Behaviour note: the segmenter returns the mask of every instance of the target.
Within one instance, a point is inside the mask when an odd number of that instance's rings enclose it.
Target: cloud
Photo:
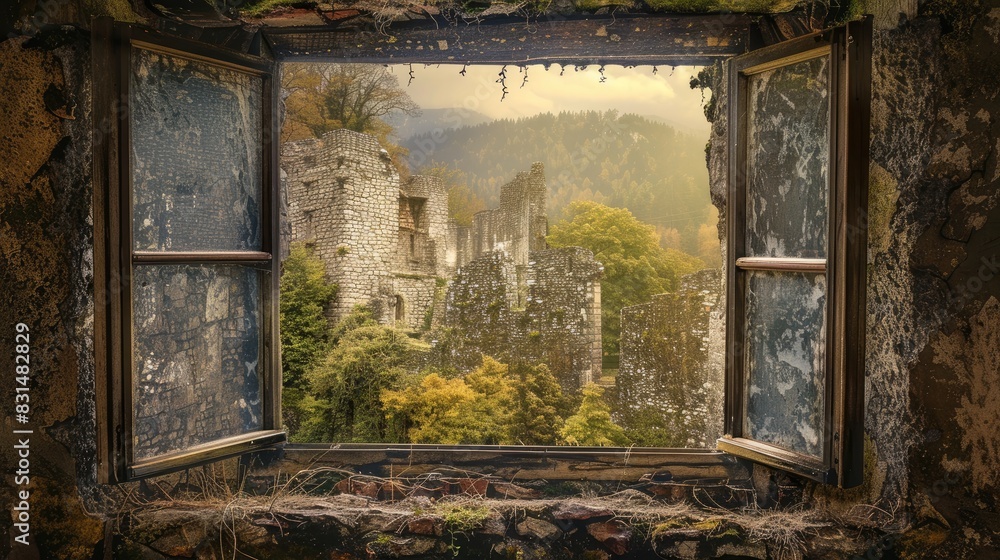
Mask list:
[[[525,67],[507,66],[505,73],[506,97],[502,85],[497,82],[502,66],[486,65],[448,65],[412,66],[414,78],[408,86],[410,66],[389,66],[416,103],[425,108],[462,107],[482,113],[492,118],[518,118],[548,112],[616,109],[620,112],[659,117],[690,131],[708,134],[709,126],[703,114],[701,91],[690,89],[689,82],[699,69],[694,67],[658,68],[643,66],[628,68],[617,66],[600,67],[593,65],[583,68],[535,65]]]

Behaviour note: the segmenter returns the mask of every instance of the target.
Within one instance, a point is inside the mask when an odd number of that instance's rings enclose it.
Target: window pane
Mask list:
[[[747,337],[746,366],[749,373],[745,430],[750,438],[786,447],[795,451],[817,456],[822,455],[826,372],[825,364],[826,279],[824,275],[791,273],[751,272],[748,278],[746,327]]]
[[[133,354],[135,362],[133,383],[134,439],[134,458],[142,459],[190,447],[224,437],[246,433],[263,427],[259,362],[261,353],[260,341],[261,311],[260,272],[249,267],[221,265],[211,266],[171,265],[167,266],[137,266],[133,275]]]
[[[133,249],[156,251],[198,251],[261,250],[261,126],[262,78],[234,71],[140,49],[133,51],[130,98],[133,171]]]
[[[747,251],[749,256],[771,257],[826,258],[827,252],[829,168],[830,148],[829,58],[825,56],[750,76],[748,96],[748,133]]]

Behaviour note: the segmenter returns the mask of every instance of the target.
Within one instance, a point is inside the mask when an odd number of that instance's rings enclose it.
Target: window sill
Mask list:
[[[187,448],[182,451],[161,455],[136,462],[128,468],[128,479],[136,479],[156,475],[166,474],[180,470],[244,454],[253,451],[260,451],[270,447],[276,450],[276,445],[286,440],[286,432],[278,430],[265,430],[234,436]]]
[[[629,448],[553,446],[478,446],[415,444],[289,444],[284,446],[277,458],[253,469],[254,475],[266,476],[325,467],[351,469],[361,473],[384,477],[403,476],[416,476],[446,469],[457,469],[507,480],[572,480],[637,482],[641,479],[655,474],[658,478],[675,482],[696,481],[701,482],[747,480],[750,474],[746,464],[728,453],[704,449]]]

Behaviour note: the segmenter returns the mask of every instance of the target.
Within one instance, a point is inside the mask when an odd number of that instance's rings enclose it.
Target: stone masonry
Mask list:
[[[678,291],[655,295],[650,302],[623,308],[621,312],[621,356],[616,388],[624,417],[641,414],[662,419],[663,426],[675,439],[674,445],[680,447],[710,447],[721,433],[723,382],[722,354],[708,352],[713,345],[723,341],[725,334],[721,290],[722,286],[719,269],[707,269],[683,277]],[[629,424],[634,419],[622,418]]]

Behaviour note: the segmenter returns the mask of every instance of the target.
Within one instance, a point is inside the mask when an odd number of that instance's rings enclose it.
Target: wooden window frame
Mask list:
[[[718,441],[718,448],[732,454],[825,483],[848,487],[861,484],[863,473],[863,438],[865,361],[867,218],[871,77],[871,17],[847,25],[767,47],[730,60],[729,69],[729,165],[727,264],[727,350],[725,404],[725,436]],[[750,75],[821,56],[828,51],[831,60],[829,90],[831,98],[828,253],[826,259],[758,258],[746,257],[748,86]],[[747,415],[745,388],[749,378],[745,358],[745,316],[748,272],[753,270],[787,272],[825,273],[827,281],[824,432],[822,457],[815,457],[750,438],[743,431]]]
[[[831,293],[852,293],[850,303],[840,298],[834,309],[838,326],[837,364],[845,369],[836,377],[838,445],[829,445],[822,465],[776,447],[745,439],[733,426],[742,426],[742,372],[733,368],[735,349],[731,317],[727,324],[727,357],[725,421],[726,436],[713,449],[528,447],[385,444],[282,444],[286,436],[280,429],[280,358],[277,350],[279,261],[274,257],[278,238],[278,151],[269,144],[277,131],[279,84],[270,62],[179,38],[170,38],[144,28],[98,19],[93,26],[94,109],[95,349],[98,431],[98,477],[101,482],[120,482],[174,471],[238,455],[259,473],[296,465],[337,464],[371,470],[402,467],[412,473],[448,465],[482,465],[487,472],[523,472],[546,479],[619,479],[626,468],[644,471],[669,468],[681,479],[745,480],[748,475],[744,458],[844,487],[860,483],[863,427],[865,217],[860,203],[867,200],[867,167],[856,163],[868,159],[868,102],[870,94],[871,19],[752,52],[745,60],[779,58],[799,42],[816,41],[845,45],[847,36],[863,40],[848,51],[851,72],[850,91],[837,122],[850,132],[837,140],[837,177],[857,187],[851,190],[837,188],[836,206],[831,205],[831,233],[842,241],[846,231],[855,236],[852,243],[840,242],[830,260]],[[262,379],[265,430],[214,442],[137,464],[129,460],[130,427],[127,389],[130,337],[125,323],[131,262],[158,256],[130,253],[129,187],[128,158],[127,51],[134,45],[155,45],[157,50],[210,63],[254,68],[266,75],[263,106],[265,215],[264,244],[258,262],[270,261],[271,285],[265,294],[266,367]],[[707,64],[745,49],[741,30],[752,27],[749,16],[734,16],[722,26],[716,18],[648,17],[659,40],[644,36],[625,43],[648,50],[636,59],[626,53],[606,56],[585,48],[582,54],[567,57],[564,43],[579,46],[577,36],[601,35],[581,32],[602,24],[601,18],[543,22],[557,33],[526,35],[529,40],[545,35],[547,42],[494,55],[478,31],[459,30],[458,38],[466,44],[466,56],[482,63],[536,63],[586,61],[592,63]],[[451,51],[419,52],[394,46],[394,37],[372,35],[359,42],[352,31],[271,29],[265,35],[280,59],[300,61],[340,60],[381,63],[454,62]],[[733,290],[742,284],[732,248],[734,219],[730,219],[728,278],[729,313],[733,313]],[[189,262],[245,262],[241,256],[191,253]],[[730,157],[729,217],[738,211],[732,177],[738,176],[735,158]],[[737,103],[730,104],[730,136],[734,143],[742,131]],[[678,33],[697,38],[698,49],[673,46],[666,40]],[[328,42],[318,55],[308,36]],[[713,45],[703,39],[724,34],[733,38]],[[738,92],[738,71],[732,71],[729,92]],[[415,36],[437,38],[439,31],[415,30]],[[840,229],[834,228],[833,212],[842,219]],[[275,454],[247,452],[279,450]]]
[[[94,72],[94,224],[95,358],[98,428],[98,477],[101,482],[117,483],[179,470],[253,451],[269,449],[286,439],[280,428],[280,358],[278,345],[279,211],[280,203],[277,151],[271,147],[277,131],[279,86],[273,61],[170,36],[137,25],[116,23],[109,18],[98,18],[93,23],[92,59]],[[262,245],[260,251],[233,252],[164,252],[134,251],[132,241],[132,159],[130,129],[129,90],[132,55],[138,48],[261,77],[263,82],[261,110],[261,200]],[[261,332],[260,363],[262,416],[260,429],[136,461],[133,452],[133,414],[132,269],[135,264],[239,264],[267,271],[261,285]]]

